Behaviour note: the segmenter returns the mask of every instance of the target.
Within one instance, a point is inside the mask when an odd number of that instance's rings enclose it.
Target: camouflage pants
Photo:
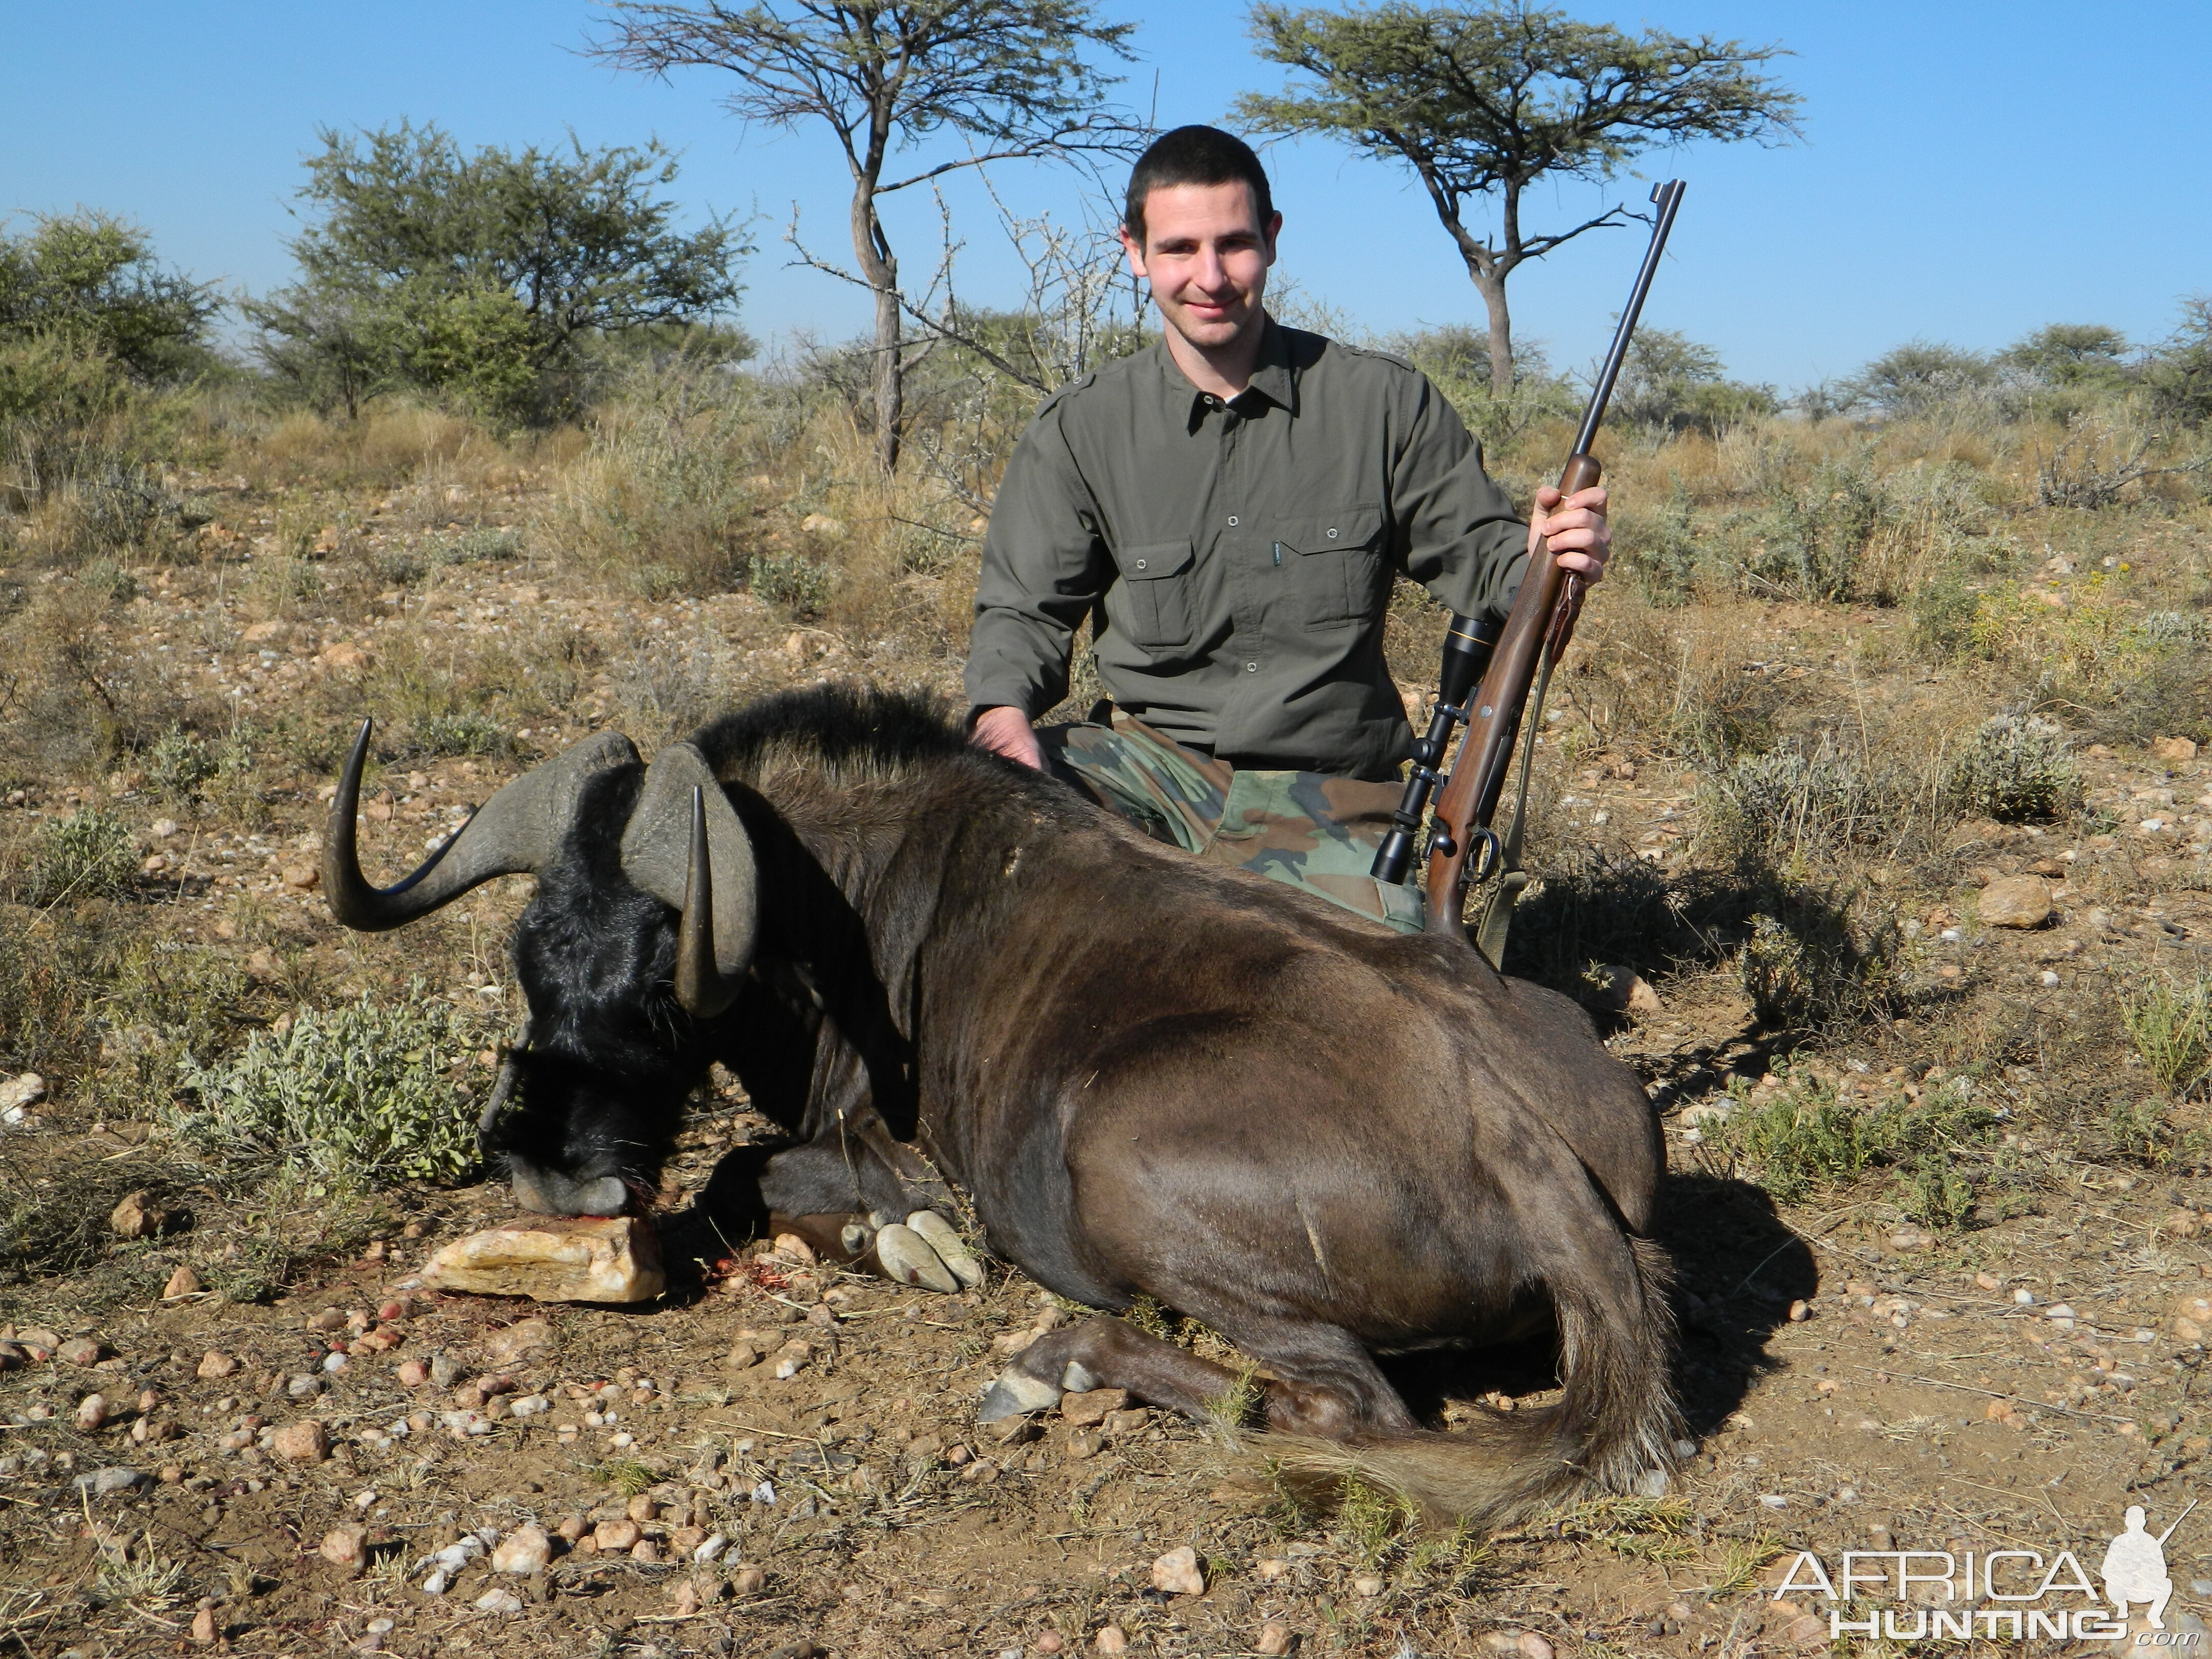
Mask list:
[[[1402,791],[1397,783],[1370,783],[1313,772],[1239,769],[1182,747],[1132,717],[1117,712],[1111,725],[1077,724],[1044,728],[1038,734],[1048,766],[1150,835],[1210,860],[1260,873],[1306,890],[1398,932],[1419,933],[1424,925],[1424,903],[1418,886],[1380,884],[1369,872]]]

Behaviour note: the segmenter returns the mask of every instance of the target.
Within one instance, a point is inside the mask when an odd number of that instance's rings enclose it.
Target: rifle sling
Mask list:
[[[1521,866],[1535,740],[1540,732],[1554,658],[1552,640],[1547,637],[1528,718],[1522,726],[1529,739],[1522,745],[1512,823],[1500,847],[1498,884],[1485,909],[1477,936],[1477,949],[1493,969],[1500,969],[1514,910],[1530,878]]]

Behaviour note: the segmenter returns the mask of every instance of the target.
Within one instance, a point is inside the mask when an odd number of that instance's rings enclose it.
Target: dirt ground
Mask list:
[[[552,1307],[421,1291],[410,1281],[436,1244],[511,1213],[503,1188],[411,1185],[343,1205],[295,1185],[254,1197],[172,1176],[151,1103],[61,1085],[0,1132],[0,1158],[28,1188],[112,1198],[135,1181],[160,1193],[173,1223],[83,1268],[0,1285],[0,1652],[91,1656],[181,1652],[889,1656],[944,1652],[1751,1655],[1828,1647],[1827,1604],[1771,1591],[1796,1551],[2073,1549],[2093,1568],[2130,1503],[2163,1529],[2192,1498],[2212,1431],[2196,1392],[2212,1313],[2212,1188],[2190,1158],[2088,1158],[2060,1129],[2110,1094],[2149,1090],[2113,1027],[2119,994],[2212,943],[2212,901],[2187,842],[2207,781],[2196,760],[2138,748],[2088,754],[2089,813],[2039,829],[1960,823],[1935,863],[1898,878],[1907,1006],[1796,1051],[1759,1031],[1738,976],[1711,968],[1662,980],[1659,1008],[1615,1021],[1613,1048],[1647,1078],[1668,1127],[1671,1175],[1660,1234],[1680,1265],[1680,1382],[1693,1438],[1664,1494],[1594,1502],[1486,1540],[1408,1528],[1371,1493],[1325,1513],[1273,1489],[1259,1452],[1134,1405],[1079,1428],[1049,1413],[1007,1440],[974,1422],[976,1398],[1030,1329],[1070,1315],[1002,1263],[981,1291],[944,1297],[748,1251],[643,1308]],[[550,569],[492,561],[385,592],[366,575],[352,611],[264,617],[214,562],[149,573],[112,625],[117,650],[158,664],[176,693],[310,724],[392,664],[469,661],[559,632],[678,643],[727,696],[831,675],[886,673],[869,642],[802,626],[743,594],[699,603],[608,596]],[[234,957],[249,1021],[410,972],[512,1019],[501,941],[528,884],[506,881],[398,941],[342,934],[308,884],[326,779],[304,758],[263,781],[252,814],[189,818],[127,770],[11,791],[0,816],[10,847],[82,804],[127,816],[148,862],[120,905],[159,936]],[[1869,1108],[1961,1085],[2004,1126],[1975,1153],[1993,1172],[1969,1224],[1918,1225],[1874,1177],[1780,1206],[1723,1150],[1715,1105],[1816,1084]],[[517,768],[597,728],[682,709],[609,658],[582,669],[505,753],[395,762],[366,836],[369,866],[390,870]],[[1698,780],[1678,763],[1600,743],[1547,768],[1547,835],[1685,872],[1693,847]],[[1958,689],[1943,676],[1844,647],[1900,625],[1893,615],[1744,603],[1700,637],[1767,672],[1832,681],[1834,694],[1939,705]],[[1552,1359],[1535,1348],[1395,1363],[1409,1399],[1440,1425],[1546,1399]],[[319,1228],[265,1303],[161,1291],[180,1264],[207,1277],[257,1231]],[[723,1151],[763,1127],[728,1091],[701,1104],[662,1201],[674,1212]],[[552,1535],[542,1571],[506,1575],[469,1558],[440,1595],[425,1590],[428,1557],[532,1524]],[[2055,916],[2027,930],[1982,925],[1976,890],[2022,872],[2052,884]],[[2179,1611],[2212,1603],[2212,1522],[2189,1522],[2166,1547]],[[1203,1593],[1156,1589],[1154,1562],[1193,1549]],[[739,1355],[775,1350],[796,1332],[812,1356],[789,1377]],[[49,939],[100,919],[64,903],[34,919]],[[365,559],[398,542],[369,512],[354,535]],[[952,665],[899,660],[887,672],[950,687]],[[247,529],[269,504],[238,491],[233,516]]]

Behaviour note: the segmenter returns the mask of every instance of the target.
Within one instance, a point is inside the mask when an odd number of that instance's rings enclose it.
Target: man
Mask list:
[[[1261,305],[1281,222],[1257,156],[1231,134],[1188,125],[1158,139],[1133,168],[1121,236],[1133,273],[1148,283],[1164,325],[1161,343],[1060,390],[1045,402],[1011,459],[986,538],[966,682],[975,742],[1027,765],[1058,769],[1161,839],[1291,882],[1403,931],[1422,925],[1417,892],[1372,881],[1366,872],[1395,800],[1413,735],[1382,654],[1382,622],[1395,575],[1404,572],[1456,611],[1503,617],[1540,534],[1567,568],[1596,581],[1610,550],[1603,490],[1539,492],[1533,526],[1521,522],[1452,409],[1411,365],[1276,325]],[[1112,720],[1034,731],[1033,717],[1065,697],[1074,631],[1095,609],[1097,670],[1114,705]]]
[[[2119,1620],[2128,1620],[2130,1603],[2144,1604],[2151,1627],[2164,1630],[2162,1613],[2173,1592],[2163,1554],[2164,1538],[2147,1534],[2146,1511],[2140,1506],[2129,1506],[2124,1512],[2124,1532],[2112,1540],[2100,1566],[2108,1600],[2114,1605]]]

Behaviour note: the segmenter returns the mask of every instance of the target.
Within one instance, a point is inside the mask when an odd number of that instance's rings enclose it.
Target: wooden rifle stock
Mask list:
[[[1580,611],[1584,583],[1561,568],[1546,545],[1534,546],[1516,599],[1480,684],[1468,699],[1467,729],[1449,775],[1435,799],[1426,869],[1426,931],[1469,943],[1463,915],[1469,883],[1498,874],[1503,884],[1496,902],[1510,908],[1527,878],[1507,867],[1508,855],[1492,829],[1530,691],[1543,661],[1557,662],[1567,646]],[[1567,497],[1601,481],[1601,465],[1590,453],[1684,191],[1679,179],[1655,187],[1651,198],[1656,207],[1652,239],[1557,487]],[[1503,915],[1495,931],[1495,956],[1503,957]],[[1493,928],[1485,926],[1485,945],[1491,946]]]

